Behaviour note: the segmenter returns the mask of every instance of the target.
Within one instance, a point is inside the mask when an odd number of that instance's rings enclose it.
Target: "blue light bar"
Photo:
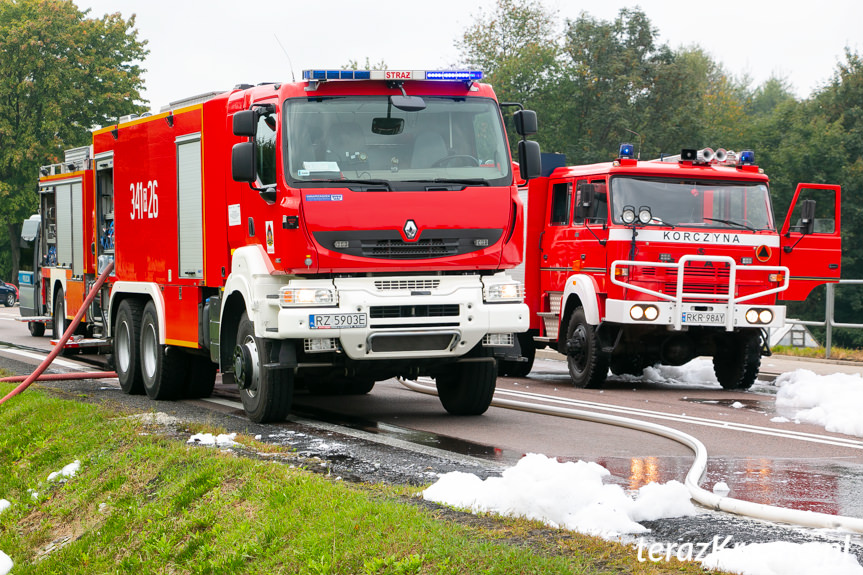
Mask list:
[[[463,81],[478,81],[483,79],[483,72],[476,70],[450,70],[448,71],[427,71],[425,75],[425,80]]]
[[[621,143],[619,150],[619,158],[623,158],[634,159],[635,155],[634,145],[630,143]]]
[[[753,150],[744,150],[740,152],[738,159],[738,165],[755,165],[755,156]]]
[[[316,80],[320,81],[329,80],[365,80],[370,79],[370,71],[366,70],[303,70],[303,78],[306,80]]]
[[[303,79],[307,81],[348,80],[367,80],[371,79],[390,80],[419,80],[472,82],[482,80],[484,72],[476,70],[436,70],[432,71],[416,70],[322,70],[303,70]]]

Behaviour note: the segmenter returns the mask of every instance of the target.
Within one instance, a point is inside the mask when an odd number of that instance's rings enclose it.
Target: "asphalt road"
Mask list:
[[[121,394],[115,380],[53,384],[81,391],[92,400],[122,401],[134,409],[163,411],[189,419],[217,419],[229,431],[245,432],[292,446],[309,458],[319,458],[324,469],[360,479],[419,483],[428,482],[438,473],[458,469],[486,476],[514,463],[525,453],[536,452],[566,460],[584,459],[599,462],[611,471],[616,482],[633,489],[651,481],[682,480],[692,461],[689,450],[667,439],[612,426],[513,411],[493,406],[484,416],[464,418],[448,416],[435,398],[409,391],[394,379],[378,383],[370,394],[357,397],[296,395],[294,412],[285,424],[260,426],[245,420],[233,390],[219,384],[211,401],[154,402]],[[761,380],[749,392],[727,392],[707,383],[680,385],[658,384],[636,379],[613,378],[601,391],[572,388],[564,364],[556,354],[542,353],[528,378],[498,378],[498,395],[511,399],[599,411],[661,423],[692,434],[705,443],[711,459],[703,485],[708,488],[720,480],[729,484],[733,498],[863,518],[863,440],[828,432],[814,425],[770,422],[775,413],[773,380],[776,374],[804,367],[817,373],[860,372],[860,366],[771,357],[763,359]],[[18,308],[0,308],[0,343],[49,350],[49,337],[31,338],[24,324],[12,320]],[[25,374],[42,354],[19,347],[0,348],[0,365]],[[52,370],[88,369],[78,361],[89,356],[58,359]],[[662,534],[668,522],[651,527]]]

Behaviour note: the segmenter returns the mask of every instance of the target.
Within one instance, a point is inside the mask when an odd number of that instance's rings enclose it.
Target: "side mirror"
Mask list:
[[[258,114],[253,110],[244,110],[234,114],[232,127],[234,136],[256,137],[258,118]]]
[[[594,203],[595,199],[595,187],[591,184],[582,184],[577,191],[581,192],[578,195],[579,201],[576,207],[576,219],[585,219],[589,213],[591,207]]]
[[[535,111],[531,110],[518,110],[513,115],[516,131],[519,135],[524,136],[536,134],[538,130],[537,117]]]
[[[255,158],[255,141],[249,141],[235,144],[232,149],[232,156],[231,160],[232,172],[233,181],[253,183],[257,180]]]
[[[541,172],[541,165],[540,146],[536,141],[522,140],[518,142],[518,151],[520,175],[525,181],[540,176]]]

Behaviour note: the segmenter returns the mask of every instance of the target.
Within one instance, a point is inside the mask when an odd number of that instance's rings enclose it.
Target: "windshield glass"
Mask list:
[[[626,205],[638,210],[643,206],[649,207],[652,217],[652,223],[686,227],[692,226],[713,228],[734,229],[773,230],[774,226],[767,184],[761,182],[707,181],[629,177],[616,176],[611,179],[611,188],[614,223],[622,223],[621,215]]]
[[[359,96],[298,99],[286,100],[284,108],[288,178],[293,181],[372,180],[391,182],[453,180],[490,185],[510,185],[511,167],[499,110],[494,100],[477,98],[423,97],[426,109],[407,112],[392,106],[387,96]]]

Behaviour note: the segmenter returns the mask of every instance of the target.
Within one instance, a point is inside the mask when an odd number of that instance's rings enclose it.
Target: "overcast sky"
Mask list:
[[[307,68],[339,68],[353,58],[363,64],[368,56],[373,64],[383,59],[391,69],[426,69],[448,67],[459,60],[454,44],[481,11],[493,8],[495,0],[433,0],[429,2],[383,0],[360,2],[349,0],[271,0],[267,2],[208,0],[75,0],[81,9],[92,8],[92,16],[119,11],[126,18],[135,13],[140,37],[149,40],[144,95],[154,112],[169,102],[206,92],[228,90],[236,84],[291,80],[292,70],[298,79]],[[807,3],[784,0],[719,1],[641,0],[635,4],[614,0],[599,2],[544,0],[544,5],[558,13],[560,23],[584,11],[597,18],[611,21],[623,6],[639,5],[671,48],[699,44],[736,76],[748,75],[756,85],[773,75],[787,78],[799,97],[805,97],[830,80],[847,47],[863,52],[863,3],[858,0],[823,0]]]

